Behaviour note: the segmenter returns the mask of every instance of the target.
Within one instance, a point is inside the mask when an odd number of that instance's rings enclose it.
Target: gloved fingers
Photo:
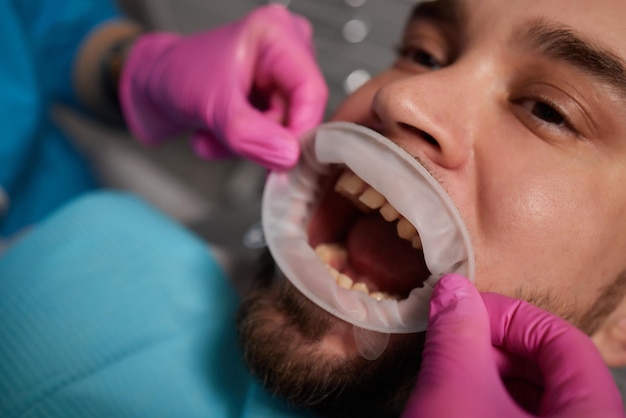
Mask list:
[[[289,96],[277,86],[269,89],[262,101],[266,107],[258,106],[253,106],[260,110],[270,119],[287,128],[294,136],[299,137],[304,133],[318,125],[323,118],[325,103],[325,98],[323,104],[309,103],[298,99],[299,90],[295,92],[295,96]],[[264,94],[255,89],[257,94]]]
[[[270,42],[275,42],[287,36],[290,38],[297,34],[299,40],[305,42],[307,45],[312,46],[312,41],[313,29],[310,23],[304,16],[290,11],[285,7],[279,4],[274,3],[269,5],[257,8],[246,17],[247,24],[242,25],[246,28],[259,28],[263,31],[265,36],[269,36]],[[257,21],[258,25],[250,22]]]
[[[287,127],[297,136],[311,129],[320,123],[323,117],[328,97],[328,89],[324,79],[315,62],[311,57],[291,58],[285,58],[276,57],[274,68],[264,70],[270,72],[271,79],[264,81],[259,85],[269,85],[287,99],[288,104]],[[287,60],[298,60],[288,65],[284,65]],[[280,53],[275,51],[272,55]],[[261,77],[260,72],[256,77]]]
[[[254,108],[240,96],[235,94],[228,105],[223,107],[223,112],[211,115],[221,128],[213,133],[205,130],[197,130],[192,138],[192,143],[195,153],[206,159],[218,159],[236,156],[247,158],[269,169],[284,170],[295,165],[299,157],[299,144],[296,137],[280,124],[284,119],[284,100],[279,94],[275,93],[263,101],[269,101],[269,106],[264,112]]]
[[[192,147],[195,153],[202,158],[209,160],[214,160],[230,158],[235,156],[234,152],[213,135],[206,131],[195,131],[191,139]]]
[[[543,396],[543,380],[540,370],[534,362],[516,355],[494,346],[494,356],[499,373],[509,395],[528,412],[535,414],[539,413],[540,402]]]
[[[432,355],[439,357],[457,356],[454,361],[459,362],[458,366],[465,370],[473,376],[475,371],[485,377],[489,374],[497,376],[490,337],[489,320],[479,292],[467,278],[454,274],[450,274],[441,278],[433,292],[430,303],[430,314],[427,335],[427,349],[432,347]],[[475,361],[467,362],[467,358],[471,358]],[[454,359],[449,357],[449,361]]]
[[[621,398],[613,379],[596,348],[589,337],[563,319],[523,301],[516,300],[498,294],[483,294],[483,299],[488,310],[491,323],[493,344],[521,357],[531,359],[537,363],[544,377],[545,392],[541,408],[541,414],[553,416],[615,416],[616,411],[623,417],[623,410]]]
[[[274,89],[281,93],[289,102],[287,127],[297,136],[309,130],[319,124],[322,119],[328,97],[328,88],[314,56],[312,44],[293,37],[285,39],[273,39],[269,37],[264,42],[264,46],[260,48],[257,71],[254,75],[254,83],[262,90],[267,91]]]
[[[409,417],[413,413],[421,411],[437,411],[440,417],[479,416],[485,405],[517,408],[508,397],[499,377],[493,357],[488,316],[479,293],[467,278],[452,274],[443,277],[436,286],[431,297],[429,322],[421,369],[418,378],[417,386],[405,410],[405,416]]]
[[[158,143],[179,133],[186,128],[182,124],[172,121],[168,114],[153,102],[144,92],[149,89],[148,85],[152,77],[153,65],[145,65],[146,62],[153,64],[155,62],[181,39],[181,35],[162,32],[153,32],[141,36],[134,42],[126,58],[121,75],[118,89],[120,104],[125,121],[130,131],[142,142],[148,144]]]
[[[543,378],[540,369],[534,361],[509,352],[500,347],[494,346],[493,351],[495,360],[500,376],[504,379],[520,379],[528,382],[540,388],[543,388]]]
[[[540,414],[541,402],[543,398],[543,388],[533,384],[526,380],[522,379],[513,379],[503,378],[502,381],[510,397],[529,414],[534,417]]]
[[[313,47],[313,28],[311,24],[307,19],[300,15],[296,14],[292,14],[294,25],[302,40],[304,44],[310,46],[310,53],[312,54],[316,53]]]
[[[223,131],[224,136],[223,140],[235,154],[251,160],[271,170],[283,170],[293,167],[297,162],[300,152],[298,140],[289,130],[269,118],[263,113],[248,106],[241,105],[237,107],[237,114],[226,121]]]
[[[321,84],[316,87],[303,86],[294,90],[290,100],[287,127],[297,136],[299,136],[315,127],[322,121],[328,96],[326,84]]]
[[[288,120],[287,110],[289,105],[286,98],[278,91],[275,91],[269,94],[269,104],[267,108],[262,112],[265,117],[274,122],[278,124],[286,127]]]

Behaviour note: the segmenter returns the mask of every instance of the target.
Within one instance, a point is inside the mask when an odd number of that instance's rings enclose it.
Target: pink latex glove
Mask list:
[[[590,338],[564,320],[525,302],[494,294],[480,294],[466,278],[456,275],[447,275],[437,284],[431,300],[431,310],[423,361],[416,388],[404,412],[404,418],[434,417],[438,418],[465,417],[497,418],[562,417],[625,417],[620,394],[608,369]],[[542,397],[535,399],[538,407],[537,416],[519,406],[504,386],[503,379],[513,377],[530,379],[530,385],[543,384]],[[539,369],[543,378],[543,383],[539,377]]]
[[[191,141],[197,153],[208,159],[219,158],[235,154],[243,156],[271,169],[289,168],[296,163],[299,153],[298,136],[318,124],[322,117],[328,94],[326,85],[316,63],[312,43],[312,28],[304,18],[291,14],[282,6],[272,5],[257,9],[240,21],[212,30],[184,37],[175,33],[154,32],[141,36],[131,48],[125,62],[120,81],[120,100],[124,116],[131,132],[145,143],[156,143],[187,130],[195,131]]]

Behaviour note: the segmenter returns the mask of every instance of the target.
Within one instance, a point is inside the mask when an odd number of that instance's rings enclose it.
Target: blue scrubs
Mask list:
[[[95,187],[94,177],[84,162],[51,120],[49,110],[54,101],[76,106],[77,102],[72,83],[72,68],[75,55],[85,35],[98,24],[116,16],[113,0],[5,0],[0,2],[0,185],[9,198],[9,211],[0,214],[0,237],[10,235],[27,225],[34,223],[66,201],[80,193]]]
[[[22,417],[61,418],[160,418],[230,417],[271,418],[306,416],[305,412],[292,409],[262,391],[243,366],[235,326],[237,298],[227,279],[203,242],[137,198],[120,193],[98,192],[85,195],[63,208],[23,237],[0,257],[0,416],[5,418]]]

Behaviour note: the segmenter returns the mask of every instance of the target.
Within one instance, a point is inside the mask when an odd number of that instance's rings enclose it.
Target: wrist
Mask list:
[[[74,80],[78,98],[85,108],[96,115],[112,121],[121,121],[117,93],[117,85],[126,54],[138,36],[143,33],[143,29],[138,25],[128,21],[114,21],[103,25],[94,31],[83,43],[76,57],[74,69]]]
[[[109,47],[102,57],[100,65],[100,81],[103,100],[107,101],[107,107],[113,110],[117,116],[121,119],[121,109],[119,95],[119,88],[122,71],[127,54],[140,34],[133,34],[135,35],[120,38],[111,43]]]

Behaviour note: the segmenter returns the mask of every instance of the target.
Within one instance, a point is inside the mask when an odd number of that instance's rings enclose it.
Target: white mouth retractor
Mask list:
[[[276,262],[285,276],[301,292],[320,307],[339,318],[355,326],[355,335],[365,335],[367,330],[385,334],[396,333],[411,333],[425,330],[428,322],[429,301],[433,288],[441,276],[451,272],[461,274],[474,281],[474,258],[470,238],[462,219],[450,198],[436,180],[411,156],[384,136],[363,126],[345,122],[332,122],[321,125],[303,137],[301,159],[293,170],[286,172],[274,172],[269,175],[264,192],[262,206],[262,223],[267,244]],[[375,300],[364,293],[338,287],[325,265],[308,243],[307,226],[319,192],[319,176],[329,173],[329,164],[343,164],[376,190],[383,194],[389,203],[418,230],[423,246],[424,259],[431,274],[422,287],[413,289],[405,300]],[[356,338],[363,341],[368,338]]]

